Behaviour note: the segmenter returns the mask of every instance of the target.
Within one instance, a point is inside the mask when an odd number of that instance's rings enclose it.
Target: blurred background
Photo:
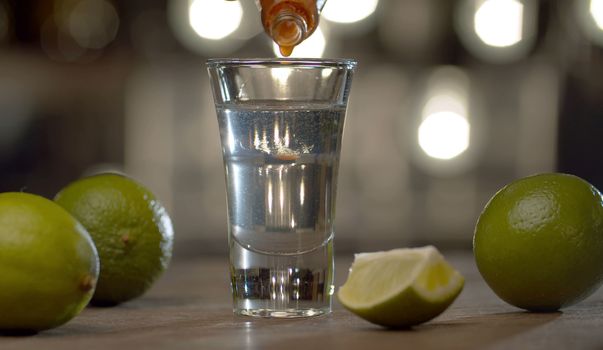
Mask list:
[[[561,171],[576,174],[603,189],[603,164],[599,155],[603,148],[603,0],[396,0],[327,0],[317,32],[293,53],[299,57],[352,58],[359,60],[346,121],[339,180],[336,228],[337,252],[354,252],[430,243],[443,248],[470,248],[475,221],[484,205],[497,189],[514,179],[539,172]],[[262,30],[255,0],[0,0],[0,191],[26,191],[50,197],[69,182],[81,176],[107,170],[124,171],[149,187],[166,205],[175,223],[177,254],[221,253],[227,251],[225,186],[217,122],[204,61],[211,57],[274,57],[276,50]]]

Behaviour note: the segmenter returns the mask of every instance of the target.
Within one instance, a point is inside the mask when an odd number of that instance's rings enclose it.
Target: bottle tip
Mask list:
[[[294,46],[287,46],[279,45],[279,49],[282,56],[286,57],[290,56],[293,50]]]
[[[305,21],[298,16],[290,14],[282,15],[274,21],[271,30],[271,35],[274,40],[280,47],[281,54],[285,56],[289,56],[296,45],[303,41],[306,31]]]

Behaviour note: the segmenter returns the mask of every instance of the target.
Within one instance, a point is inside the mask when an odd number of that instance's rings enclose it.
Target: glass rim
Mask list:
[[[282,66],[305,67],[330,68],[337,68],[344,67],[350,69],[356,68],[357,62],[355,59],[327,59],[305,58],[214,58],[206,60],[207,68],[230,67],[263,67]]]

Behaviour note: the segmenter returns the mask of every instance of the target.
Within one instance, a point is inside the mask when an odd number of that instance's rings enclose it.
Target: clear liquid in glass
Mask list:
[[[226,173],[228,207],[231,283],[235,313],[258,316],[295,317],[330,313],[333,290],[333,227],[337,174],[345,107],[315,104],[295,104],[273,101],[263,103],[254,100],[253,104],[222,105],[217,107],[218,118]]]

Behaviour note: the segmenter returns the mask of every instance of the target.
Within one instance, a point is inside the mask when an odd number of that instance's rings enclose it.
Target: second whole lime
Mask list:
[[[166,210],[150,191],[129,177],[108,173],[87,177],[73,182],[60,191],[54,200],[78,219],[91,235],[99,253],[101,269],[97,287],[91,303],[95,305],[110,306],[125,302],[140,296],[146,292],[167,267],[172,256],[173,232],[172,222]]]
[[[603,283],[603,198],[596,188],[581,178],[569,174],[552,173],[532,176],[515,181],[503,188],[489,201],[478,220],[473,241],[475,259],[480,272],[493,291],[505,301],[520,308],[533,311],[553,311],[572,305],[593,293]]]
[[[99,267],[98,255],[89,235],[81,224],[62,208],[46,198],[31,194],[13,192],[0,194],[0,332],[24,332],[39,331],[60,326],[79,314],[92,297],[97,280]]]

